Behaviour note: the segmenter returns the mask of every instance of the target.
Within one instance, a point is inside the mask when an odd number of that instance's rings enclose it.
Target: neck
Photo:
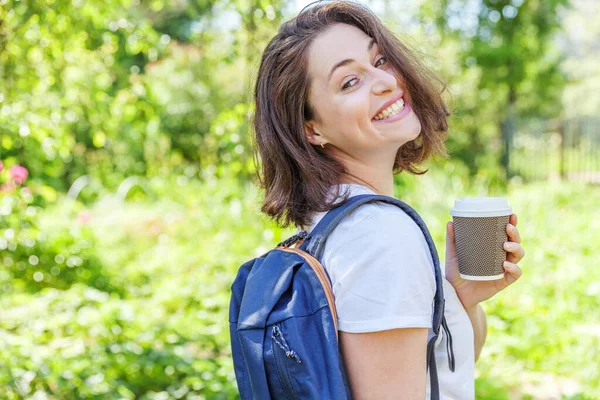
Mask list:
[[[363,185],[369,188],[379,195],[394,197],[394,190],[393,167],[398,149],[393,146],[388,146],[377,151],[364,152],[358,157],[342,151],[333,145],[327,148],[329,154],[344,165],[345,172],[342,175],[340,183],[354,183]]]
[[[341,183],[355,183],[363,185],[369,188],[378,194],[393,197],[394,195],[394,189],[392,168],[366,165],[354,162],[345,163],[346,171],[342,176]]]
[[[391,197],[394,197],[393,184],[393,179],[388,182],[376,182],[372,179],[365,181],[355,176],[347,174],[344,174],[341,183],[354,183],[359,184],[365,186],[369,188],[379,195],[383,195]]]

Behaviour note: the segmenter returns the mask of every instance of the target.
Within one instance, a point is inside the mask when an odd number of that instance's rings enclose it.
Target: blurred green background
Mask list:
[[[0,399],[234,399],[238,397],[230,356],[227,315],[229,288],[239,265],[295,233],[293,229],[280,229],[259,213],[261,197],[252,160],[249,118],[253,109],[251,94],[260,55],[281,22],[292,17],[308,2],[244,0],[36,0],[0,0],[0,275]],[[451,158],[428,161],[428,174],[417,177],[402,173],[396,177],[396,196],[412,205],[425,220],[444,261],[445,227],[454,198],[469,196],[506,196],[519,218],[518,226],[527,255],[520,265],[524,272],[518,282],[482,305],[488,315],[489,336],[475,371],[477,399],[600,399],[600,181],[599,130],[600,92],[600,2],[593,0],[429,0],[397,2],[364,1],[406,43],[449,83],[448,102],[454,111],[448,143]]]

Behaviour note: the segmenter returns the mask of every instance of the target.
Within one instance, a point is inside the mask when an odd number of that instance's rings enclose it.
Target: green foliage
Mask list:
[[[488,339],[481,356],[483,361],[477,364],[479,381],[501,382],[508,387],[530,393],[533,398],[558,398],[559,394],[573,398],[597,399],[600,395],[598,383],[600,372],[598,364],[592,361],[600,357],[599,350],[600,338],[598,330],[600,319],[599,308],[600,274],[595,266],[600,260],[596,250],[600,244],[600,223],[589,218],[596,206],[600,193],[597,187],[581,184],[566,185],[538,183],[511,189],[509,199],[519,217],[518,225],[527,254],[520,265],[524,273],[519,282],[502,294],[485,303],[484,307],[488,315]],[[519,371],[515,377],[516,365]]]
[[[153,178],[148,186],[160,201],[119,202],[115,198],[101,197],[87,212],[86,223],[102,273],[123,292],[96,289],[82,279],[61,290],[50,286],[33,293],[16,285],[0,298],[3,317],[0,323],[0,396],[18,400],[42,391],[52,399],[89,398],[127,398],[154,399],[191,398],[225,399],[237,397],[229,346],[228,317],[229,288],[238,268],[245,260],[258,256],[295,232],[278,228],[259,214],[261,194],[253,184],[240,184],[234,175],[217,180],[208,176],[203,183],[183,175],[173,179]],[[576,398],[596,398],[600,393],[598,366],[589,360],[598,358],[598,280],[593,268],[600,260],[594,250],[600,243],[600,225],[588,219],[599,189],[578,184],[545,184],[521,186],[516,180],[507,187],[490,188],[485,175],[471,184],[465,177],[463,165],[446,161],[423,176],[398,175],[396,196],[414,206],[427,222],[442,261],[444,257],[444,230],[454,198],[470,195],[506,195],[519,219],[518,224],[527,254],[520,266],[525,271],[521,280],[483,305],[488,315],[489,336],[477,366],[477,398],[540,398],[543,394]],[[47,207],[37,215],[38,229],[47,235],[56,226],[73,225],[78,206],[58,205]],[[57,235],[69,235],[67,230],[58,230]]]
[[[40,221],[44,200],[40,193],[44,193],[43,188],[35,185],[31,187],[14,187],[3,190],[0,199],[0,260],[4,268],[0,272],[0,295],[4,292],[19,291],[36,292],[46,287],[65,289],[74,283],[79,282],[100,290],[120,292],[119,288],[113,285],[109,281],[95,252],[95,238],[90,229],[84,225],[85,214],[80,214],[77,219],[70,216],[59,218],[47,213],[44,222]]]
[[[148,185],[162,198],[158,203],[118,203],[115,198],[103,197],[88,210],[84,221],[94,243],[94,250],[102,269],[91,272],[123,287],[122,294],[112,288],[100,290],[93,287],[93,282],[82,278],[60,290],[48,287],[32,293],[26,289],[38,284],[29,276],[21,277],[29,286],[25,288],[15,279],[4,283],[12,286],[0,299],[3,318],[0,322],[0,398],[24,398],[40,391],[55,399],[84,398],[204,398],[225,399],[237,397],[229,347],[227,312],[230,286],[237,267],[255,252],[265,250],[282,237],[280,229],[266,227],[257,212],[257,193],[253,186],[240,187],[235,177],[218,181],[208,178],[202,186],[195,180],[181,177],[167,182],[158,178]],[[39,213],[37,221],[41,232],[48,235],[59,226],[71,226],[83,223],[73,221],[78,205],[66,204],[47,208]],[[80,239],[67,230],[59,229],[55,233],[64,243]],[[3,265],[0,274],[10,272],[11,268]],[[89,271],[89,265],[84,264],[76,268]]]
[[[419,15],[425,25],[435,24],[437,31],[433,33],[434,39],[432,49],[438,59],[440,73],[450,83],[451,103],[455,115],[450,122],[450,133],[448,144],[451,154],[464,162],[469,168],[469,173],[473,176],[481,169],[502,167],[504,176],[509,165],[509,152],[512,147],[513,136],[527,128],[518,124],[518,118],[560,118],[562,113],[561,94],[567,80],[559,68],[565,57],[559,51],[553,38],[560,30],[560,14],[565,12],[570,5],[570,0],[535,1],[485,0],[476,4],[464,1],[446,0],[442,2],[423,2]]]
[[[145,126],[155,113],[153,105],[147,102],[144,95],[145,89],[138,74],[150,59],[155,59],[164,52],[165,45],[160,40],[160,35],[144,19],[136,20],[136,11],[121,1],[85,2],[57,1],[52,4],[43,2],[27,2],[10,0],[0,11],[0,40],[3,48],[0,52],[0,90],[3,94],[0,104],[0,149],[3,159],[18,162],[26,166],[38,180],[42,180],[56,189],[68,189],[67,184],[88,171],[110,184],[126,175],[145,173],[144,147],[138,144],[146,137]]]
[[[259,55],[259,49],[281,20],[282,1],[250,5],[243,2],[194,1],[173,3],[160,0],[149,2],[112,0],[32,2],[8,0],[0,9],[0,158],[8,164],[18,163],[28,168],[35,179],[60,191],[66,191],[71,183],[82,175],[88,174],[101,181],[105,187],[114,188],[129,175],[154,176],[184,169],[191,162],[201,168],[215,168],[220,164],[230,164],[245,177],[253,172],[248,133],[249,102],[246,98],[251,84],[248,73]],[[221,27],[214,18],[216,13],[240,16],[242,26]]]
[[[549,39],[560,27],[559,12],[565,10],[569,5],[569,0],[557,0],[541,2],[533,1],[518,2],[491,0],[482,2],[481,7],[475,12],[456,1],[444,1],[438,12],[444,13],[437,21],[449,38],[462,41],[463,45],[459,55],[459,62],[467,69],[472,68],[480,71],[477,80],[479,90],[487,89],[504,100],[499,101],[501,107],[514,100],[506,96],[515,96],[519,98],[519,111],[522,116],[535,115],[555,115],[560,109],[558,102],[564,81],[558,69],[560,55]],[[496,110],[496,114],[501,118],[509,111],[505,107]]]
[[[5,314],[2,328],[3,344],[0,348],[0,356],[2,360],[0,393],[3,398],[20,398],[41,391],[56,399],[119,398],[195,398],[233,398],[231,362],[226,352],[218,352],[225,347],[226,340],[221,331],[222,321],[214,316],[210,309],[204,310],[198,302],[202,286],[201,275],[196,274],[196,278],[188,281],[184,293],[178,292],[176,285],[182,283],[180,279],[161,286],[170,290],[151,297],[123,300],[115,296],[78,284],[65,291],[47,289],[32,299],[16,298]]]

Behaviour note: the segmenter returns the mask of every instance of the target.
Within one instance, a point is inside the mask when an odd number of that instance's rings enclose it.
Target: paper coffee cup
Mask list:
[[[471,280],[489,280],[502,279],[504,275],[503,263],[506,259],[506,252],[503,246],[508,239],[506,229],[512,210],[505,198],[497,197],[467,197],[455,200],[455,204],[450,213],[453,218],[454,226],[454,231],[460,276],[464,279]]]

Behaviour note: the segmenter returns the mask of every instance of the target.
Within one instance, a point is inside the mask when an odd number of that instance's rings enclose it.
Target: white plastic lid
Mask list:
[[[506,199],[502,197],[466,197],[457,199],[456,198],[454,207],[450,211],[451,216],[466,217],[483,217],[504,216],[512,214],[512,209],[508,204]]]

